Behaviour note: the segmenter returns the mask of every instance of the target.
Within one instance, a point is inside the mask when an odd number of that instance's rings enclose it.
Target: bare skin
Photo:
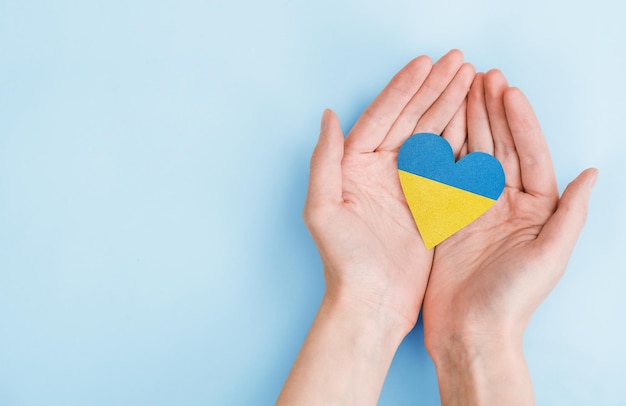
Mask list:
[[[336,114],[330,111],[325,112],[319,141],[312,156],[309,190],[304,211],[304,219],[318,247],[324,266],[326,290],[321,307],[278,400],[278,404],[318,405],[343,404],[375,405],[396,348],[416,322],[432,264],[433,252],[426,249],[412,219],[399,183],[396,160],[399,147],[412,133],[425,131],[441,133],[463,103],[475,74],[473,66],[463,63],[463,55],[457,50],[450,52],[433,65],[428,57],[416,58],[400,71],[367,109],[344,141]]]
[[[587,204],[598,170],[587,170],[571,183],[560,199],[548,147],[532,108],[520,90],[508,86],[504,77],[499,71],[493,70],[484,75],[478,74],[469,93],[467,106],[468,152],[481,151],[495,155],[503,165],[506,177],[504,192],[492,209],[473,223],[436,247],[434,260],[423,308],[426,346],[437,367],[442,403],[447,405],[496,404],[518,405],[534,404],[532,386],[522,351],[522,336],[533,313],[557,283],[565,271],[573,247],[586,219]]]
[[[549,153],[532,109],[519,89],[510,88],[498,70],[479,76],[455,49],[433,64],[428,57],[418,57],[400,71],[365,111],[345,140],[335,114],[327,109],[323,116],[320,137],[311,160],[311,172],[304,218],[323,260],[326,291],[318,313],[277,401],[279,405],[337,404],[376,405],[389,366],[399,344],[415,324],[423,302],[426,347],[436,364],[443,404],[532,404],[532,387],[521,349],[521,337],[531,315],[561,276],[586,215],[587,203],[597,171],[585,170],[559,198]],[[407,138],[417,132],[439,133],[451,143],[457,157],[476,150],[494,154],[503,164],[508,182],[504,193],[488,213],[431,251],[425,248],[405,200],[397,174],[397,151]]]

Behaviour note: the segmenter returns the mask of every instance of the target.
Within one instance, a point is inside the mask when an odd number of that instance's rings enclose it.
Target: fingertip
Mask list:
[[[508,89],[508,82],[505,76],[500,70],[496,69],[492,69],[487,72],[484,79],[485,87],[488,93],[494,93],[503,94],[504,90]]]
[[[338,122],[339,120],[337,114],[331,108],[327,108],[323,111],[321,129],[322,131],[331,129],[331,126]]]
[[[432,66],[433,62],[431,57],[426,55],[421,55],[417,57],[416,57],[410,61],[408,65],[414,66],[415,65],[420,67],[426,65]]]
[[[600,170],[596,168],[590,168],[593,174],[593,180],[592,178],[593,183],[592,186],[595,186],[595,184],[599,176]]]
[[[428,74],[431,70],[433,65],[433,61],[429,56],[425,55],[420,56],[416,57],[409,62],[405,66],[395,77],[403,73],[409,77],[414,78],[419,77],[426,78]]]
[[[476,74],[476,70],[473,64],[469,63],[464,63],[459,70],[455,76],[464,82],[466,87],[467,93],[469,93]]]
[[[591,191],[599,172],[596,168],[588,168],[582,172],[573,180],[568,185],[565,189],[558,203],[557,209],[543,228],[539,236],[540,240],[550,245],[552,250],[564,250],[565,257],[569,256],[586,221],[588,212],[589,202]]]
[[[599,170],[596,168],[588,168],[582,172],[580,176],[584,176],[586,181],[587,186],[591,191],[594,188],[598,178],[599,174]]]
[[[310,161],[309,183],[307,199],[307,203],[305,206],[305,214],[311,214],[309,208],[326,202],[332,202],[340,200],[341,196],[341,163],[343,155],[343,134],[337,117],[333,110],[327,108],[323,111],[321,129],[318,142],[313,150]]]
[[[328,113],[327,120],[327,130],[331,129],[337,131],[335,132],[341,133],[341,134],[343,138],[343,135],[337,114],[331,109],[327,109]]]
[[[586,212],[589,199],[597,179],[599,172],[596,168],[588,168],[580,173],[576,178],[569,183],[561,197],[559,205],[562,206],[572,206],[579,207],[579,210]]]
[[[518,87],[510,87],[505,89],[502,96],[505,109],[508,118],[509,124],[515,135],[515,127],[518,131],[525,132],[533,132],[541,135],[541,131],[539,123],[530,102],[524,93]],[[518,141],[516,138],[516,145]]]
[[[598,177],[600,172],[598,168],[592,167],[584,170],[583,172],[587,172],[591,175],[590,176]]]
[[[478,71],[475,75],[470,87],[468,95],[468,100],[472,100],[470,104],[473,109],[476,105],[480,105],[484,104],[484,73]]]
[[[482,87],[483,86],[485,73],[481,72],[477,72],[475,75],[471,85],[471,88],[477,89]]]
[[[460,68],[463,63],[464,59],[464,55],[459,49],[453,49],[449,51],[438,60],[436,64],[439,65],[447,65],[454,66],[456,71]]]
[[[449,51],[448,52],[446,55],[447,56],[457,59],[463,60],[464,59],[464,55],[462,51],[460,49],[454,48]]]
[[[516,101],[521,101],[528,102],[526,97],[522,90],[517,87],[508,87],[504,92],[503,96],[505,103],[515,102]]]
[[[466,62],[465,62],[461,68],[467,71],[470,71],[475,77],[476,73],[476,69],[475,67],[472,63]]]
[[[326,150],[330,148],[330,150],[338,150],[337,144],[343,143],[343,136],[337,115],[332,109],[326,108],[323,113],[320,126],[320,132],[316,151],[321,149]]]
[[[495,68],[492,68],[486,72],[486,77],[491,79],[492,78],[499,78],[497,77],[503,78],[504,76],[503,72],[499,69]]]
[[[328,117],[330,113],[330,109],[326,108],[323,112],[320,125],[320,132],[324,132],[326,130],[328,123]]]

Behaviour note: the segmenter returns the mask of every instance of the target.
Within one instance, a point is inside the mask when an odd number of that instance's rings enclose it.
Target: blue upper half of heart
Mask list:
[[[486,153],[474,152],[467,155],[455,163],[452,148],[446,140],[438,135],[427,133],[420,133],[412,136],[403,144],[398,155],[398,169],[467,191],[496,200],[501,194],[505,184],[505,176],[501,164],[496,158]]]

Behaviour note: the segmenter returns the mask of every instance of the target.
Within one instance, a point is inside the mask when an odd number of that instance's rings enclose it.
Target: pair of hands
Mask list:
[[[553,288],[564,272],[571,252],[586,219],[587,203],[597,175],[597,170],[586,170],[571,183],[560,198],[548,148],[531,106],[520,90],[509,86],[503,74],[496,70],[477,74],[472,64],[464,63],[462,52],[453,49],[434,64],[425,56],[418,57],[402,69],[364,112],[345,139],[335,114],[329,110],[324,111],[319,141],[312,156],[309,190],[304,211],[304,219],[317,245],[323,262],[327,289],[324,302],[350,310],[351,314],[380,321],[381,328],[399,331],[402,338],[414,327],[422,305],[426,348],[436,364],[443,404],[470,400],[505,399],[482,391],[476,381],[486,384],[502,378],[507,369],[503,362],[518,365],[521,373],[511,375],[509,388],[517,386],[522,395],[518,400],[533,400],[521,347],[522,335],[535,309]],[[431,250],[426,249],[406,203],[397,174],[397,153],[404,141],[413,134],[421,132],[440,134],[450,143],[457,159],[476,150],[492,154],[502,163],[506,178],[505,190],[493,207],[477,220]]]

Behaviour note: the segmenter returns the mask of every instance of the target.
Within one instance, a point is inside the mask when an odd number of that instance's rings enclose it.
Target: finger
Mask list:
[[[524,191],[533,195],[552,199],[555,203],[558,198],[558,191],[556,179],[547,143],[544,137],[537,119],[530,104],[522,92],[516,88],[509,88],[504,92],[503,99],[508,123],[519,159],[521,180]]]
[[[441,134],[444,129],[456,113],[466,98],[470,87],[476,73],[474,66],[466,62],[459,70],[452,81],[443,93],[438,99],[419,120],[413,132],[414,133],[427,132],[437,134]]]
[[[306,207],[314,207],[329,203],[338,203],[342,201],[342,174],[341,163],[343,156],[343,146],[344,140],[341,128],[336,114],[332,110],[328,109],[324,111],[319,139],[311,157],[309,186],[305,211],[306,213]]]
[[[345,146],[346,150],[358,152],[372,152],[379,146],[402,111],[422,85],[429,74],[432,67],[432,60],[425,55],[414,59],[392,78],[390,82],[369,106],[365,110],[348,135]]]
[[[542,251],[552,253],[556,253],[558,258],[563,262],[563,272],[570,255],[586,220],[589,198],[598,176],[598,170],[593,168],[584,171],[573,181],[567,187],[558,203],[557,209],[543,228],[536,242],[544,246]]]
[[[394,151],[398,150],[404,141],[414,133],[415,126],[421,117],[440,96],[444,92],[463,64],[463,54],[457,50],[452,50],[445,55],[435,64],[422,85],[403,110],[384,139],[377,148],[377,150],[390,150]]]
[[[452,119],[443,131],[442,136],[451,146],[454,153],[455,159],[458,159],[462,148],[466,141],[467,135],[466,108],[466,101],[464,100]]]
[[[493,139],[489,123],[489,119],[485,102],[484,87],[484,73],[477,73],[473,81],[468,95],[467,110],[468,142],[468,149],[469,153],[477,151],[493,154],[494,150]]]
[[[463,145],[458,156],[457,160],[460,159],[461,159],[468,154],[468,145],[467,140],[466,140]]]
[[[515,145],[509,126],[504,106],[503,97],[504,92],[509,87],[505,76],[498,70],[491,70],[484,76],[484,84],[485,102],[487,109],[494,147],[494,155],[501,163],[505,173],[506,185],[507,186],[521,190],[522,186],[521,182],[519,160]]]

